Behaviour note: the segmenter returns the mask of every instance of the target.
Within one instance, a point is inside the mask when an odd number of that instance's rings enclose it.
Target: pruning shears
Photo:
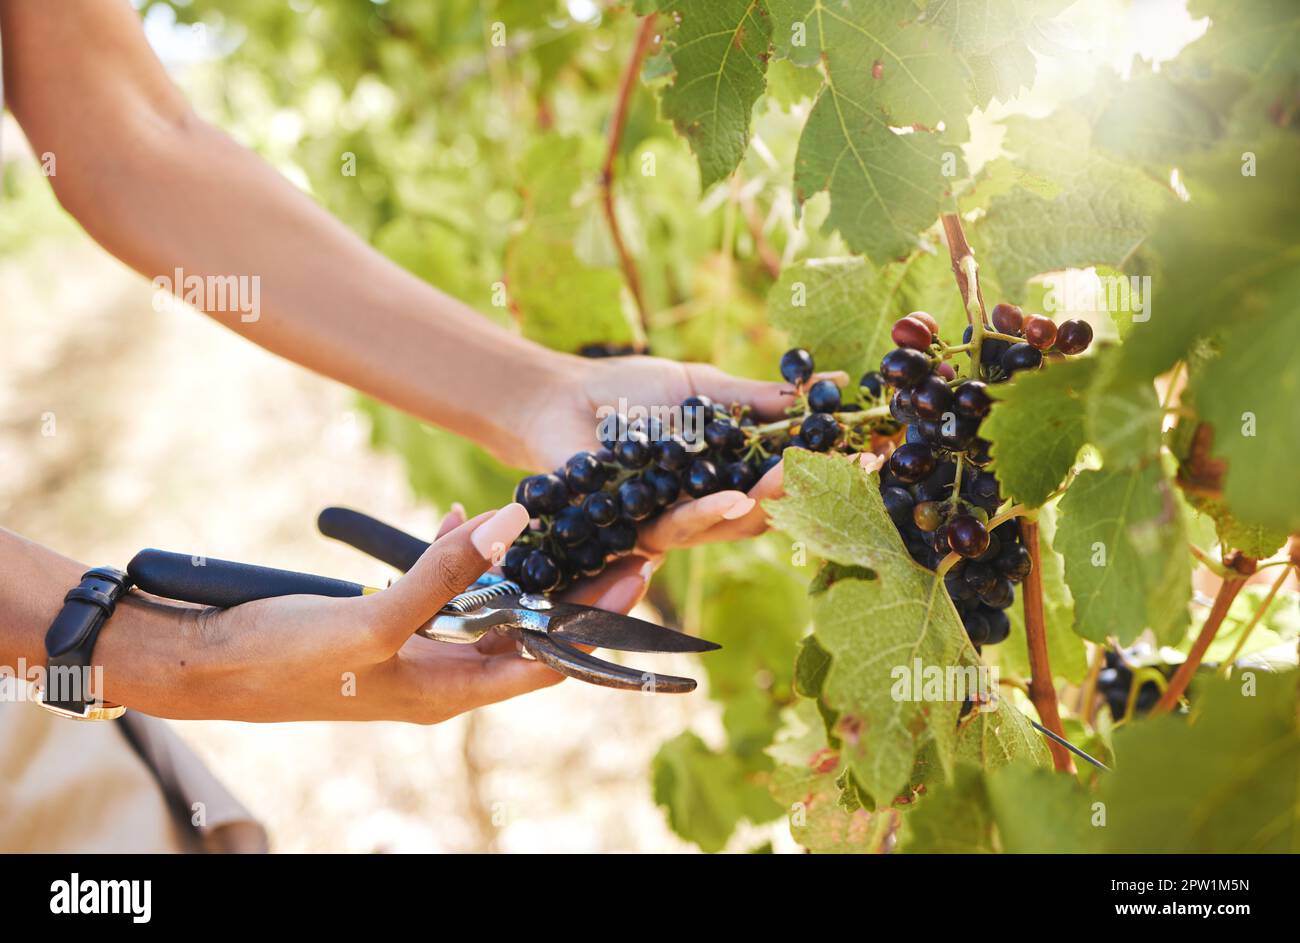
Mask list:
[[[564,675],[601,686],[652,693],[687,693],[697,686],[692,678],[657,674],[604,661],[575,647],[579,645],[623,651],[669,653],[708,652],[721,646],[638,618],[525,592],[515,583],[496,574],[486,574],[450,601],[414,634],[442,642],[472,644],[492,631],[515,639],[526,653]],[[225,609],[260,599],[291,595],[314,595],[338,598],[355,597],[383,591],[357,583],[321,576],[146,548],[128,564],[128,573],[141,590],[165,598]],[[358,511],[333,506],[322,511],[317,521],[320,533],[343,542],[402,571],[411,569],[430,544]]]

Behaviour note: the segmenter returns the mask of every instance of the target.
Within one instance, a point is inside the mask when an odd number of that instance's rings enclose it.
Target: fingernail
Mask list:
[[[449,516],[454,516],[458,515],[463,520],[467,518],[466,512],[463,504],[457,501],[452,504],[449,511]]]
[[[754,508],[756,502],[753,499],[746,496],[742,496],[738,498],[721,513],[722,518],[726,520],[735,520],[745,515]]]
[[[529,524],[529,513],[521,504],[513,503],[501,508],[476,528],[471,536],[471,542],[484,559],[492,560],[499,550],[509,546],[523,531]]]
[[[647,560],[643,565],[639,571],[642,581],[648,584],[650,581],[653,575],[655,567],[652,561]]]

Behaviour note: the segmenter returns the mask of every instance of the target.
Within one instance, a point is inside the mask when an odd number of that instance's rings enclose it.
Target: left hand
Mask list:
[[[621,398],[628,406],[670,407],[701,393],[726,406],[734,401],[752,407],[756,420],[779,420],[796,399],[790,384],[736,378],[708,364],[682,363],[655,357],[636,356],[582,361],[574,380],[540,397],[522,429],[528,465],[543,471],[561,467],[574,452],[599,449],[596,433],[598,407],[618,406]],[[673,548],[708,542],[736,540],[756,535],[766,530],[767,520],[760,501],[781,495],[782,467],[777,465],[747,493],[723,491],[675,505],[642,529],[640,552],[653,557]],[[848,380],[843,373],[818,374],[842,384]]]

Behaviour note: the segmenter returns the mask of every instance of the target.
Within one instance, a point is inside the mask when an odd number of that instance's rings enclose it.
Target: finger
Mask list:
[[[787,409],[794,405],[796,396],[794,388],[788,383],[763,381],[734,377],[709,365],[688,363],[687,368],[691,383],[697,393],[703,393],[723,404],[738,402],[750,405],[759,419],[777,419],[782,417]],[[840,387],[846,386],[849,380],[847,373],[836,371],[815,374],[813,379],[831,379]]]
[[[458,527],[466,521],[467,517],[465,509],[460,502],[454,502],[448,513],[440,523],[435,539],[440,538]]]
[[[733,519],[721,521],[706,529],[681,538],[687,541],[686,545],[695,545],[718,542],[727,542],[746,539],[763,533],[769,528],[769,518],[763,506],[763,500],[778,498],[783,495],[783,463],[779,463],[766,473],[747,495],[755,502],[748,512]]]
[[[745,493],[737,491],[723,491],[691,501],[685,501],[668,509],[641,531],[639,542],[643,550],[652,555],[661,554],[672,548],[690,545],[700,535],[719,524],[742,517],[752,512],[755,506],[755,500]]]
[[[375,613],[368,622],[376,648],[397,650],[418,627],[429,620],[454,596],[461,592],[486,571],[495,558],[499,558],[529,523],[529,514],[520,504],[510,504],[494,512],[488,512],[462,524],[433,543],[411,570],[385,591],[367,598]]]

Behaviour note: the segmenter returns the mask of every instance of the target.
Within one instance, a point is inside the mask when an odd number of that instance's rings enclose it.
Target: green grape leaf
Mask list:
[[[1132,255],[1149,235],[1159,210],[1173,200],[1171,191],[1133,167],[1094,151],[1087,118],[1071,109],[1062,109],[1045,119],[1008,118],[1004,149],[1013,155],[1033,186],[1019,186],[990,198],[986,215],[974,229],[973,239],[1007,291],[1018,296],[1024,283],[1034,276],[1067,268],[1106,264],[1117,266]],[[1049,181],[1055,192],[1050,197],[1043,194],[1043,181]]]
[[[1001,851],[1012,854],[1077,854],[1097,851],[1105,830],[1099,827],[1088,791],[1072,778],[1048,771],[1031,769],[1021,765],[1004,767],[985,775],[987,803],[996,823]]]
[[[1097,448],[1106,467],[1112,470],[1118,470],[1154,460],[1160,451],[1163,412],[1153,384],[1145,378],[1133,379],[1123,372],[1117,348],[1110,347],[1097,350],[1095,375],[1084,401],[1085,411],[1085,433],[1087,440]]]
[[[706,852],[720,852],[741,820],[768,821],[780,813],[765,787],[751,777],[737,756],[728,752],[714,752],[695,734],[686,732],[663,744],[654,759],[652,767],[654,802],[665,807],[670,825],[677,834],[696,843]]]
[[[1163,72],[1136,76],[1127,81],[1113,80],[1110,87],[1110,100],[1095,121],[1093,139],[1098,148],[1124,159],[1155,165],[1163,169],[1185,161],[1189,155],[1213,147],[1223,133],[1223,121],[1213,108],[1200,98],[1193,87]],[[1098,95],[1105,95],[1107,90],[1098,90]]]
[[[1145,629],[1150,628],[1161,642],[1171,644],[1182,638],[1188,623],[1187,601],[1191,596],[1190,565],[1183,517],[1159,462],[1153,462],[1141,468],[1121,471],[1081,471],[1059,504],[1060,517],[1052,547],[1063,556],[1066,582],[1074,599],[1076,632],[1085,638],[1101,643],[1112,634],[1127,646]]]
[[[1300,17],[1292,0],[1255,0],[1247,6],[1231,0],[1191,0],[1189,11],[1193,17],[1211,17],[1211,26],[1205,36],[1188,50],[1188,59],[1216,68],[1224,68],[1245,74],[1268,90],[1282,90],[1295,80],[1295,64],[1300,58]]]
[[[1173,714],[1122,727],[1114,734],[1117,770],[1102,781],[1102,796],[1109,818],[1104,837],[1108,851],[1126,853],[1300,853],[1300,732],[1297,728],[1297,671],[1272,674],[1250,670],[1229,681],[1207,680],[1199,682],[1195,723]]]
[[[1034,507],[1040,506],[1065,478],[1086,440],[1084,397],[1095,376],[1096,362],[1092,357],[1054,365],[1033,373],[1020,373],[1012,383],[992,387],[997,402],[981,427],[981,435],[992,443],[991,452],[1004,494],[1021,503]]]
[[[1213,456],[1227,461],[1222,500],[1239,524],[1272,532],[1300,532],[1300,490],[1296,486],[1296,468],[1300,461],[1300,409],[1294,408],[1300,393],[1300,372],[1296,368],[1296,351],[1300,342],[1300,264],[1292,271],[1289,285],[1277,285],[1286,296],[1277,298],[1279,309],[1224,334],[1220,342],[1219,355],[1194,374],[1190,394],[1201,417],[1214,427]]]
[[[661,95],[663,113],[689,143],[699,162],[702,189],[729,176],[740,163],[749,142],[752,107],[764,90],[772,23],[761,0],[678,0],[665,9],[678,24],[666,37],[665,44],[676,73],[672,83]]]
[[[989,807],[983,775],[977,767],[962,763],[957,769],[952,782],[929,789],[910,813],[903,817],[898,850],[904,853],[940,854],[982,854],[995,852],[994,821]]]
[[[965,172],[957,146],[968,132],[965,118],[972,105],[962,70],[941,32],[915,22],[918,10],[905,0],[839,0],[769,0],[776,53],[804,66],[820,62],[827,80],[802,131],[796,160],[794,186],[801,204],[823,189],[830,194],[830,212],[823,226],[826,232],[838,230],[852,250],[878,261],[903,256],[916,245],[918,233],[932,225],[954,180]],[[916,126],[914,133],[899,134],[890,129]],[[949,141],[942,141],[932,130],[942,126]]]
[[[959,729],[956,754],[958,762],[972,763],[984,769],[994,769],[1013,763],[1023,761],[1035,766],[1051,767],[1051,756],[1040,735],[1030,724],[1027,718],[1005,697],[999,697],[992,709],[978,709],[962,723]]]
[[[907,784],[919,748],[933,741],[940,764],[949,769],[960,701],[901,697],[896,691],[896,674],[911,672],[915,663],[924,667],[975,664],[976,658],[941,580],[911,560],[882,504],[876,475],[843,458],[790,449],[786,454],[785,498],[764,502],[775,526],[820,555],[841,564],[868,567],[879,576],[873,581],[842,579],[814,599],[814,629],[818,644],[832,659],[821,687],[822,699],[840,715],[837,726],[849,766],[866,791],[883,807]]]
[[[788,333],[791,345],[805,347],[814,354],[818,370],[845,370],[853,380],[869,369],[876,369],[882,356],[894,346],[889,336],[894,321],[913,310],[926,310],[938,320],[942,333],[951,338],[960,334],[965,318],[946,258],[919,250],[904,260],[877,267],[862,259],[812,259],[787,267],[768,293],[769,319],[774,326]]]

